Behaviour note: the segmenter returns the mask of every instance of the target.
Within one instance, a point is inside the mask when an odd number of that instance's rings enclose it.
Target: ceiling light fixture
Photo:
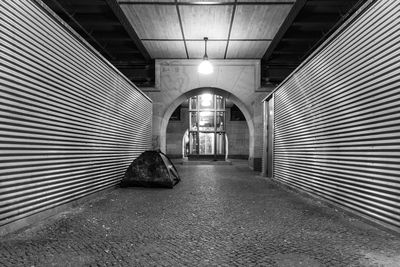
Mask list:
[[[209,74],[213,73],[213,67],[211,63],[209,62],[207,52],[207,45],[208,37],[204,37],[205,45],[205,53],[203,57],[203,61],[200,64],[198,68],[198,72],[202,74]]]

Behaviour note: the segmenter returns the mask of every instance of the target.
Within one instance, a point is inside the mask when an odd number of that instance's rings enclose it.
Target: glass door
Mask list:
[[[214,152],[215,144],[215,138],[214,133],[200,132],[199,133],[199,154],[202,155],[214,155],[215,151]]]
[[[190,114],[189,119],[189,152],[188,157],[198,159],[225,159],[225,99],[221,96],[210,94],[204,94],[195,97],[191,97],[189,101],[189,110]]]

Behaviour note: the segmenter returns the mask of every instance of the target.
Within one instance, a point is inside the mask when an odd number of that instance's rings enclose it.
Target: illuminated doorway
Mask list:
[[[225,99],[221,96],[207,93],[189,98],[189,144],[188,159],[207,159],[224,160],[226,155],[225,122]]]

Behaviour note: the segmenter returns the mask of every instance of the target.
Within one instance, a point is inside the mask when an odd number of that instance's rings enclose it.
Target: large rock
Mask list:
[[[166,187],[171,188],[180,181],[179,175],[175,167],[166,155],[159,151],[144,151],[138,158],[134,160],[128,168],[126,172],[124,177],[121,182],[121,187],[135,186],[154,187]]]

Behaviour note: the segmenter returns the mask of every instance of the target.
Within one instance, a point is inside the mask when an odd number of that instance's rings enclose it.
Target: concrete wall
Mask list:
[[[246,118],[249,131],[249,163],[251,167],[256,166],[257,171],[261,169],[263,120],[262,111],[262,99],[273,88],[260,88],[260,60],[211,60],[214,66],[214,73],[210,75],[199,75],[196,69],[201,60],[156,60],[156,84],[155,88],[142,88],[145,93],[153,100],[153,148],[159,148],[163,151],[166,151],[167,126],[171,115],[177,106],[189,97],[200,93],[201,88],[216,88],[234,103],[238,106]]]
[[[228,138],[228,158],[242,158],[244,159],[249,157],[249,130],[246,121],[230,121],[230,108],[228,108],[227,111],[226,129],[226,133]]]

